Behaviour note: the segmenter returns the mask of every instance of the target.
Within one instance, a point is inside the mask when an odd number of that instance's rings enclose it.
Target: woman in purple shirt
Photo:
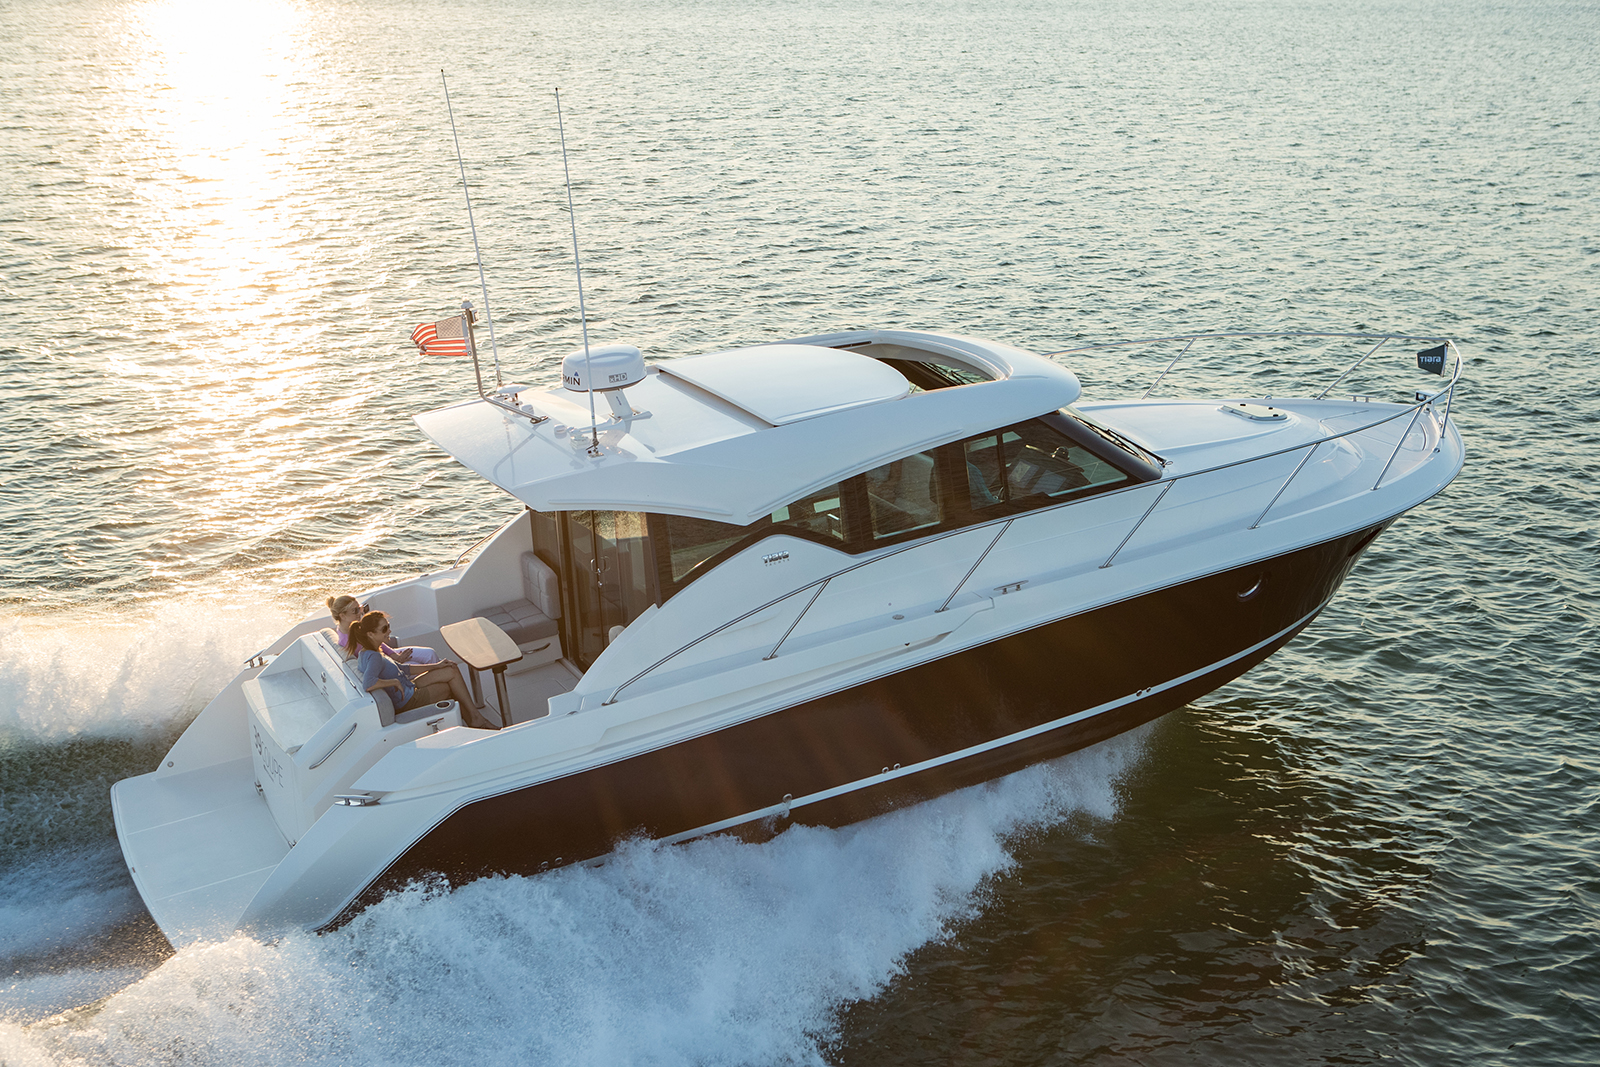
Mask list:
[[[348,649],[350,626],[362,617],[366,611],[356,598],[348,595],[328,598],[327,605],[337,628],[337,642],[341,649]],[[399,663],[420,664],[435,664],[442,661],[434,649],[423,646],[392,647],[386,643],[383,649],[384,653]]]

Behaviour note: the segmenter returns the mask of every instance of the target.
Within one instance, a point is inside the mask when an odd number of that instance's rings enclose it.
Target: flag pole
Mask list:
[[[470,301],[462,301],[461,322],[467,350],[473,361],[477,385],[481,396],[485,395],[482,378],[481,369],[475,344],[475,338],[472,331],[473,319],[472,306]]]
[[[491,341],[491,347],[497,386],[503,385],[493,324],[480,248],[473,218],[470,198],[453,111],[448,92],[448,86],[445,71],[441,68],[441,76],[464,193],[477,266]],[[471,338],[469,304],[463,304],[463,317],[469,349],[474,359],[475,371],[478,366],[475,347]],[[484,393],[480,372],[478,378],[480,397]]]
[[[572,235],[581,327],[585,360],[584,376],[588,394],[591,414],[591,443],[588,451],[590,455],[598,455],[600,451],[597,435],[597,423],[592,374],[590,366],[590,351],[584,302],[580,260],[567,155],[559,93],[559,88],[555,88],[555,98],[558,114],[558,129],[560,137]]]

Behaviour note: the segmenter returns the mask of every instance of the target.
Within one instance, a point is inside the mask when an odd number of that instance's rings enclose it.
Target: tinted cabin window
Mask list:
[[[559,574],[562,568],[559,538],[559,521],[556,513],[538,511],[530,508],[529,512],[532,528],[532,542],[535,553],[544,562]]]
[[[869,471],[863,476],[870,514],[870,525],[874,541],[879,541],[917,530],[938,526],[944,517],[934,452],[922,452],[894,461]]]
[[[822,540],[844,543],[845,533],[840,486],[832,485],[777,509],[772,514],[746,526],[670,515],[662,516],[670,546],[669,573],[673,584],[682,582],[694,569],[735,544],[781,532],[808,534]]]
[[[745,527],[708,520],[671,515],[663,517],[670,545],[669,572],[672,583],[679,582],[700,564],[743,538],[747,532]]]
[[[1115,485],[1131,480],[1127,474],[1042,422],[1036,420],[962,442],[970,506],[976,513],[1003,504],[1019,504],[1030,500],[1038,504],[1085,489]]]

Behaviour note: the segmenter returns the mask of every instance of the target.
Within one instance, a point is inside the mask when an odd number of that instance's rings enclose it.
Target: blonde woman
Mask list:
[[[350,627],[365,614],[365,609],[356,598],[346,595],[328,598],[327,605],[337,629],[337,643],[342,648],[348,650]],[[434,649],[423,646],[406,646],[398,648],[385,644],[383,652],[396,662],[416,664],[432,664],[441,662],[439,655]]]

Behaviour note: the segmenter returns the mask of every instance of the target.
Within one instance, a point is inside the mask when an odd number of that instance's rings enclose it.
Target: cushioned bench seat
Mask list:
[[[484,611],[482,616],[497,625],[521,647],[556,639],[561,611],[558,581],[554,571],[530,551],[521,554],[520,564],[524,597]]]
[[[484,613],[483,617],[494,623],[516,642],[519,646],[538,642],[555,636],[559,628],[558,622],[547,615],[531,601],[524,599],[501,605]]]

